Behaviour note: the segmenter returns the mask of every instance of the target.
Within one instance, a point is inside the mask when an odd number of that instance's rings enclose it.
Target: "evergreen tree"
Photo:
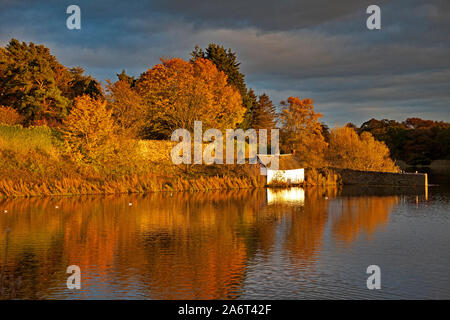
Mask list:
[[[252,99],[254,95],[253,90],[249,90],[249,95],[253,101],[251,111],[251,120],[252,128],[257,129],[267,129],[269,130],[276,127],[276,111],[275,107],[267,94],[260,95],[258,101]]]
[[[80,67],[69,69],[59,63],[55,57],[50,54],[50,50],[42,45],[36,45],[31,42],[27,43],[12,39],[5,48],[0,48],[0,105],[10,106],[22,115],[24,124],[40,124],[59,125],[62,119],[67,115],[75,97],[86,94],[98,98],[103,97],[101,86],[93,77],[83,75],[84,70]]]
[[[75,67],[70,69],[71,79],[66,94],[68,98],[73,99],[78,96],[87,95],[91,96],[92,98],[103,99],[104,97],[103,91],[99,82],[90,76],[84,75],[84,69],[81,67]]]
[[[70,104],[70,100],[65,97],[57,85],[55,70],[63,68],[50,53],[49,49],[41,45],[38,46],[32,43],[20,42],[13,38],[6,47],[1,52],[1,68],[0,87],[2,88],[0,96],[0,105],[4,105],[11,106],[24,116],[26,123],[31,123],[37,120],[46,122],[59,121],[67,114],[67,109]]]
[[[137,80],[133,77],[135,76],[129,76],[126,72],[125,70],[121,70],[123,71],[119,74],[116,74],[119,81],[123,81],[129,84],[129,85],[132,89],[135,85],[136,81]]]

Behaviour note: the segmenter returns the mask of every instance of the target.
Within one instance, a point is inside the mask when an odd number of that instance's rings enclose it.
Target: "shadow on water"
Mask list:
[[[18,298],[131,298],[170,299],[232,299],[248,295],[247,283],[255,267],[272,263],[274,257],[278,257],[276,268],[287,268],[297,270],[297,277],[314,269],[324,251],[324,235],[328,225],[336,245],[346,247],[358,241],[358,236],[364,234],[369,240],[374,238],[376,230],[387,225],[391,211],[399,203],[401,191],[350,189],[289,188],[227,191],[200,193],[157,193],[141,196],[137,195],[0,200],[0,210],[5,212],[0,215],[0,230],[11,229],[8,246],[3,235],[0,241],[0,257],[4,257],[8,247],[8,259],[0,269],[8,279],[21,278],[20,287],[13,289]],[[70,265],[79,265],[82,271],[82,290],[69,291],[65,286],[67,277],[66,268]],[[1,298],[10,298],[12,289],[5,286]]]

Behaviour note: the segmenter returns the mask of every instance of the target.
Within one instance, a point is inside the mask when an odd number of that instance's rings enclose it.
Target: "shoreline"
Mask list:
[[[115,179],[91,181],[82,179],[70,179],[64,178],[60,180],[51,180],[35,182],[20,180],[4,179],[0,179],[0,199],[11,198],[19,198],[42,197],[65,196],[102,195],[127,194],[142,194],[160,192],[188,192],[222,190],[253,189],[263,187],[263,185],[258,184],[257,180],[251,177],[237,177],[201,176],[195,179],[181,178],[174,178],[149,175],[144,176],[129,176]]]
[[[395,173],[341,169],[334,168],[330,170],[307,170],[311,173],[306,176],[303,183],[293,185],[284,183],[267,185],[259,175],[219,176],[200,175],[195,177],[177,177],[152,174],[126,176],[111,178],[99,178],[93,179],[78,177],[74,178],[48,179],[34,181],[22,179],[0,179],[0,199],[13,198],[48,197],[61,196],[61,197],[97,195],[142,194],[161,192],[204,192],[208,191],[268,188],[279,189],[293,187],[322,187],[359,186],[367,188],[386,187],[415,187],[428,185],[427,174]]]

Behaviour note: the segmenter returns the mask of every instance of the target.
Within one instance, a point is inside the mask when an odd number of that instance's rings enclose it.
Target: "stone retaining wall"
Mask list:
[[[397,186],[426,186],[428,183],[428,179],[427,174],[421,173],[393,173],[379,172],[361,171],[346,169],[333,169],[338,172],[341,177],[343,185],[377,185],[384,186],[382,185]]]

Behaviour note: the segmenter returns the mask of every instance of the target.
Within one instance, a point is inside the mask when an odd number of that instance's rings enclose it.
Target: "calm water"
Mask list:
[[[0,200],[0,264],[3,277],[3,291],[0,298],[47,299],[95,299],[100,298],[143,299],[268,299],[351,298],[355,299],[376,298],[386,299],[401,298],[450,298],[450,191],[442,187],[430,187],[427,194],[422,190],[345,188],[339,191],[334,189],[289,189],[196,193],[163,193],[140,196],[94,197]],[[82,276],[82,290],[68,290],[66,286],[66,268],[70,265],[80,265]],[[381,267],[381,290],[368,290],[366,286],[366,267],[374,264]],[[6,246],[6,229],[11,229]]]

